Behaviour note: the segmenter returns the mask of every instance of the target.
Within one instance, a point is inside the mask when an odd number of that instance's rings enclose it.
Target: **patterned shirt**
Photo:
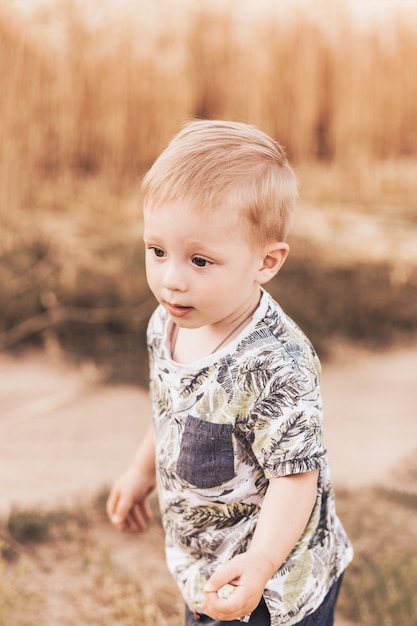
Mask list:
[[[320,605],[331,586],[344,570],[352,558],[352,548],[335,511],[335,502],[322,435],[322,408],[319,383],[320,365],[317,355],[307,338],[265,290],[251,322],[238,337],[222,349],[196,362],[184,365],[172,360],[170,350],[172,322],[164,308],[158,307],[150,320],[148,332],[159,502],[165,532],[167,563],[190,610],[199,611],[202,603],[204,585],[213,572],[237,554],[247,551],[254,532],[269,479],[319,469],[318,490],[316,503],[304,532],[283,564],[266,585],[264,597],[271,615],[271,626],[295,624]]]

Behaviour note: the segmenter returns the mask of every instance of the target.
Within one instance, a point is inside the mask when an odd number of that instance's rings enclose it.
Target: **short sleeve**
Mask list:
[[[304,365],[277,360],[272,357],[257,363],[256,368],[249,364],[256,381],[261,381],[259,395],[250,412],[239,425],[266,477],[271,478],[306,472],[321,468],[327,465],[327,457],[323,442],[323,420],[319,378],[319,368],[312,362]]]

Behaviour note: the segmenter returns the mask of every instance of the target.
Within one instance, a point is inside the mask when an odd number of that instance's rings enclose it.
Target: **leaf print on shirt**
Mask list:
[[[322,446],[322,438],[321,423],[318,417],[313,414],[308,416],[302,411],[290,414],[277,431],[275,437],[271,438],[270,433],[263,436],[261,432],[254,444],[261,463],[266,468],[272,473],[297,473],[316,469],[324,465],[325,453]],[[262,447],[263,439],[270,442],[268,446]]]
[[[277,315],[276,311],[273,307],[269,307],[262,321],[269,330],[272,335],[279,339],[281,339],[287,335],[289,330],[288,326],[284,322],[284,318],[286,321],[290,321],[288,317],[287,320],[285,314],[281,317],[281,315]],[[278,309],[283,315],[283,311],[278,307]]]
[[[160,379],[157,376],[150,384],[150,392],[153,402],[157,409],[157,414],[159,415],[170,414],[172,411],[172,399],[169,387],[162,384]]]
[[[181,394],[187,395],[191,395],[196,389],[200,387],[202,383],[205,379],[209,378],[209,373],[211,368],[207,366],[200,370],[194,375],[188,375],[181,378],[181,384],[180,388]]]
[[[239,344],[236,349],[236,354],[242,354],[249,347],[250,350],[257,349],[259,345],[265,345],[266,340],[270,340],[272,335],[270,329],[262,325],[258,326],[253,330],[251,334],[241,340]]]
[[[239,382],[241,388],[245,393],[260,395],[268,388],[272,378],[276,376],[277,368],[277,359],[275,354],[267,353],[268,354],[260,353],[257,357],[249,359],[246,362],[240,373]]]
[[[229,355],[221,360],[218,370],[217,378],[217,382],[221,385],[228,395],[228,401],[230,401],[234,394],[236,377],[237,377],[239,369],[236,359]]]
[[[165,463],[163,458],[161,458],[158,469],[158,473],[161,486],[166,490],[169,491],[169,490],[173,491],[177,489],[178,479],[177,475],[172,471],[167,470],[165,467]],[[186,501],[183,499],[184,506]]]
[[[287,573],[283,588],[283,603],[286,610],[289,611],[297,604],[297,602],[305,588],[305,586],[310,575],[313,565],[313,557],[310,553],[306,553],[304,559],[293,562],[293,566]]]
[[[295,409],[300,400],[299,391],[299,374],[287,369],[283,374],[275,376],[266,392],[262,393],[250,413],[237,419],[237,424],[238,428],[252,445],[256,439],[261,440],[265,437],[271,437],[271,433],[278,432],[282,424],[282,417],[287,409]]]
[[[297,343],[291,342],[286,342],[288,343],[284,344],[285,349],[290,357],[294,362],[295,363],[299,363],[302,353],[303,355],[303,350],[301,346]]]
[[[255,405],[253,412],[260,420],[268,420],[275,419],[283,414],[285,408],[295,408],[299,402],[300,398],[300,374],[291,370],[287,370],[275,376],[268,386],[267,395],[263,395],[259,401]]]
[[[209,416],[216,412],[216,423],[226,423],[231,421],[225,418],[221,419],[225,412],[219,412],[218,409],[226,405],[227,396],[225,390],[218,386],[217,385],[211,393],[202,394],[201,396],[198,396],[198,402],[196,403],[195,410],[196,414],[200,417]]]
[[[199,506],[190,508],[184,515],[184,519],[192,523],[194,528],[205,528],[212,526],[217,529],[223,529],[235,526],[239,522],[244,518],[249,518],[258,512],[260,506],[253,504],[249,504],[236,502],[236,503],[219,506],[214,504],[212,505]]]
[[[296,456],[302,459],[307,458],[314,455],[317,450],[323,453],[322,444],[322,436],[321,423],[318,417],[313,413],[307,417],[303,410],[302,412],[293,413],[280,429],[279,432],[280,437],[276,441],[276,446],[283,452],[291,451],[292,456]]]

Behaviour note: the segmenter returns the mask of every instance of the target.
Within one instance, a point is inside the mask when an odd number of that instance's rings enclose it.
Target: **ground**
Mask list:
[[[0,473],[2,477],[0,511],[5,512],[13,505],[54,505],[69,502],[79,496],[97,492],[103,485],[110,484],[126,466],[150,420],[150,404],[146,391],[134,386],[103,386],[97,379],[94,367],[74,368],[43,353],[29,353],[22,357],[0,356]],[[354,488],[385,483],[393,478],[403,462],[415,450],[417,439],[417,387],[414,380],[417,367],[417,350],[413,347],[400,348],[383,353],[366,351],[341,345],[323,366],[322,388],[325,411],[325,431],[335,485],[342,488]]]
[[[20,597],[30,596],[32,621],[25,621],[25,609],[21,609],[16,625],[71,626],[79,622],[82,614],[85,624],[170,624],[176,626],[182,623],[182,604],[164,563],[162,530],[157,522],[153,524],[149,534],[138,537],[120,535],[106,520],[102,512],[88,513],[84,525],[80,521],[85,503],[113,481],[127,464],[150,420],[150,405],[146,392],[136,386],[102,386],[92,365],[75,369],[56,357],[34,352],[16,357],[0,356],[0,436],[1,514],[6,517],[16,510],[35,506],[51,510],[60,506],[78,513],[57,524],[58,541],[22,549],[21,567],[27,572],[8,582]],[[415,484],[400,484],[404,469],[415,451],[417,436],[415,373],[417,369],[417,350],[413,347],[404,347],[382,353],[373,353],[340,345],[323,367],[323,391],[326,425],[326,437],[336,489],[341,495],[341,506],[347,508],[343,493],[367,494],[372,486],[401,487],[402,494],[409,488],[415,493]],[[129,602],[140,596],[147,615],[136,617],[128,612]],[[348,622],[339,614],[335,626],[352,626],[359,622]],[[18,594],[22,583],[26,592]]]

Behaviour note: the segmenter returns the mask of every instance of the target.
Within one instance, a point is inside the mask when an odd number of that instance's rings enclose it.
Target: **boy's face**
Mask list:
[[[167,310],[173,320],[178,326],[190,329],[210,326],[217,331],[226,328],[242,315],[255,308],[259,300],[261,279],[260,269],[263,264],[263,249],[259,246],[251,246],[245,237],[241,217],[236,209],[214,211],[209,214],[203,214],[176,200],[151,210],[144,207],[144,238],[146,249],[146,269],[149,286],[157,299]]]

